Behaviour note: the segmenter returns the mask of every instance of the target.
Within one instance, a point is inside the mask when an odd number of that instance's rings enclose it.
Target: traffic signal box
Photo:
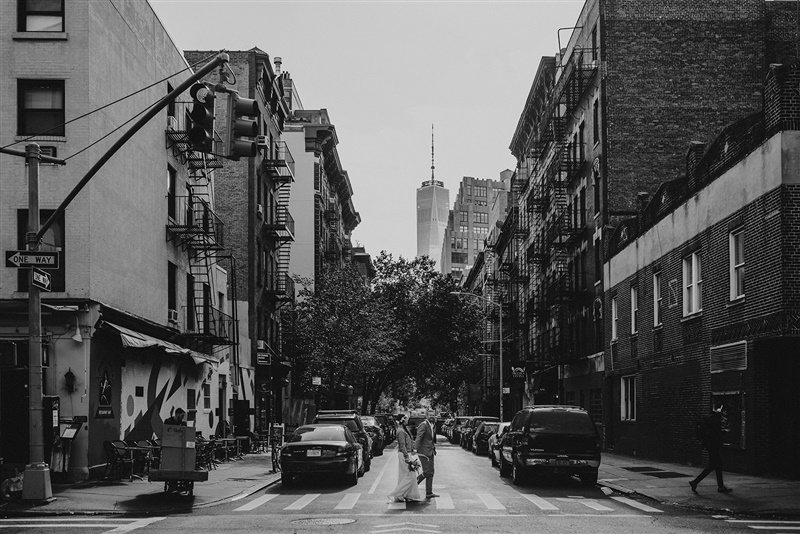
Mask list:
[[[256,157],[257,149],[255,140],[243,139],[245,137],[253,138],[257,136],[259,131],[258,119],[260,112],[256,100],[241,97],[234,91],[230,91],[228,95],[227,127],[225,131],[225,157],[236,161],[241,157]]]
[[[215,107],[216,94],[212,85],[205,83],[197,83],[192,86],[190,90],[190,94],[193,100],[193,104],[190,114],[192,122],[192,127],[188,133],[188,138],[192,145],[193,150],[208,153],[213,153],[214,145]]]

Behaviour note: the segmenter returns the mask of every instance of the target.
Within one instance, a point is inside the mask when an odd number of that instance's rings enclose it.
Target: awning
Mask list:
[[[163,340],[105,321],[102,326],[107,326],[117,331],[120,335],[121,340],[124,347],[133,348],[150,348],[154,347],[159,348],[170,354],[178,354],[191,357],[196,364],[205,363],[209,363],[216,366],[219,362],[216,358],[178,345],[167,341]]]

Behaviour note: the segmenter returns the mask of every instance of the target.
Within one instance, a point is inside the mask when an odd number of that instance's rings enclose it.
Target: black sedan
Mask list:
[[[488,443],[490,436],[498,431],[499,422],[487,421],[482,421],[476,428],[471,438],[471,449],[474,454],[479,455],[485,455],[489,453],[489,443]]]
[[[292,484],[296,476],[305,474],[328,473],[340,475],[351,485],[357,485],[358,477],[364,475],[364,451],[350,430],[339,424],[313,424],[300,426],[288,436],[286,444],[281,448],[281,482],[287,486]]]

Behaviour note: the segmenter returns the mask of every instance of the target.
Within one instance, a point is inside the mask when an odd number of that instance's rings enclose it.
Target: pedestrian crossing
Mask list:
[[[29,529],[46,529],[54,531],[60,529],[74,529],[78,532],[95,532],[99,534],[113,534],[129,532],[146,527],[151,524],[166,518],[163,517],[155,517],[138,519],[101,517],[38,517],[34,518],[12,518],[0,519],[0,530],[20,528]]]
[[[755,531],[773,534],[792,534],[800,532],[800,520],[770,520],[748,519],[734,519],[724,516],[715,516],[716,518],[724,520],[725,522],[733,525],[744,526]]]
[[[312,511],[316,513],[324,513],[331,510],[340,511],[371,512],[382,509],[388,511],[424,509],[427,513],[432,511],[495,512],[500,513],[512,509],[516,514],[527,509],[532,512],[565,513],[593,513],[608,514],[624,512],[631,512],[631,508],[650,514],[663,513],[662,510],[626,497],[614,496],[599,498],[575,496],[545,498],[531,493],[520,493],[497,495],[485,492],[471,494],[460,492],[456,495],[438,489],[440,496],[421,503],[407,502],[388,502],[372,492],[362,493],[335,493],[331,494],[309,493],[304,494],[290,493],[271,493],[263,494],[235,508],[233,512],[249,512],[257,510],[273,512],[282,511]]]

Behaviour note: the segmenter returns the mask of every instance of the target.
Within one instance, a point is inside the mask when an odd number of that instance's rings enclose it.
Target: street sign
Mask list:
[[[44,269],[59,269],[59,259],[58,252],[54,251],[21,251],[11,250],[6,252],[6,267],[19,268],[27,268],[38,267]]]
[[[40,269],[33,268],[32,277],[32,281],[33,285],[45,291],[50,291],[51,281],[50,274]]]

